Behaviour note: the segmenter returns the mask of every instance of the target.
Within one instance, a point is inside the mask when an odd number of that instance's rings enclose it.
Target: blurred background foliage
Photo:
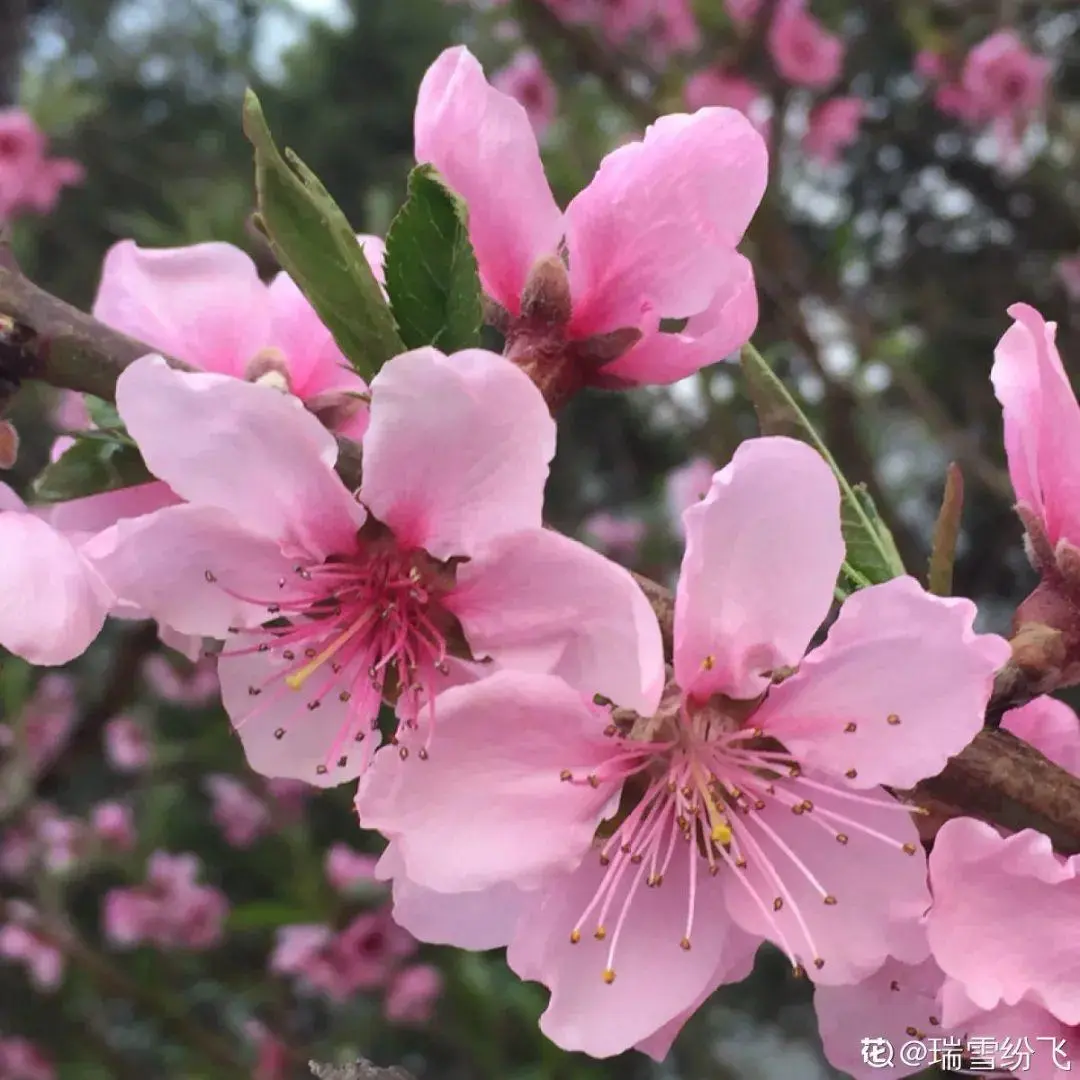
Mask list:
[[[426,1022],[389,1020],[380,987],[335,1005],[303,993],[266,969],[276,930],[284,925],[343,921],[385,901],[373,883],[345,902],[325,883],[324,855],[336,841],[375,852],[378,841],[357,831],[348,790],[317,794],[242,851],[223,840],[202,782],[207,773],[234,774],[271,807],[279,805],[248,771],[220,706],[167,702],[144,675],[158,642],[141,627],[119,625],[74,666],[75,701],[59,751],[35,776],[7,769],[2,892],[64,917],[76,935],[61,987],[41,993],[18,964],[0,962],[0,1035],[33,1039],[65,1080],[118,1077],[304,1076],[306,1058],[346,1060],[359,1054],[433,1078],[804,1078],[837,1075],[821,1061],[808,985],[793,979],[780,957],[764,953],[748,983],[721,992],[688,1026],[663,1066],[632,1053],[603,1063],[554,1049],[535,1026],[545,994],[509,975],[501,955],[422,949],[445,982]],[[762,310],[756,341],[798,392],[849,477],[869,483],[912,572],[922,574],[947,462],[958,460],[968,483],[955,590],[978,600],[987,629],[1007,630],[1012,609],[1033,585],[1014,516],[988,368],[1011,302],[1027,300],[1057,322],[1065,364],[1080,363],[1080,308],[1054,271],[1058,260],[1080,251],[1080,36],[1075,2],[820,2],[814,12],[851,43],[841,90],[870,100],[872,112],[842,166],[823,170],[774,137],[773,185],[745,245],[759,276]],[[83,308],[92,301],[103,252],[125,236],[152,247],[224,239],[265,257],[247,223],[252,207],[251,156],[238,122],[244,86],[256,87],[274,131],[318,173],[359,231],[382,233],[401,200],[412,157],[412,108],[423,71],[445,45],[466,41],[493,71],[510,58],[516,41],[497,30],[507,13],[429,0],[0,0],[0,95],[28,107],[60,152],[85,164],[86,182],[65,192],[52,215],[16,221],[13,240],[22,267],[39,284]],[[721,464],[756,425],[732,370],[719,365],[674,388],[580,396],[563,416],[547,511],[552,522],[579,534],[590,515],[603,510],[645,521],[648,534],[627,557],[637,569],[670,581],[680,553],[663,499],[666,474],[695,454]],[[587,182],[601,156],[660,109],[680,109],[683,68],[650,71],[639,56],[589,44],[587,30],[554,28],[532,0],[518,0],[513,12],[561,87],[560,115],[543,144],[550,175],[562,203]],[[1022,169],[1002,170],[981,140],[939,113],[910,76],[919,48],[971,46],[1005,21],[1055,59],[1052,101]],[[226,891],[231,907],[224,944],[209,951],[139,949],[110,953],[101,934],[101,906],[107,889],[143,880],[146,857],[155,849],[199,854],[203,881]],[[73,837],[95,803],[120,799],[134,807],[138,846],[119,855],[79,839],[70,858],[54,856],[40,827],[29,868],[12,870],[11,855],[43,819]],[[28,701],[40,674],[7,659],[0,680],[11,762],[36,712]],[[44,393],[27,391],[15,409],[25,448],[11,482],[20,489],[48,457]],[[147,765],[128,774],[107,763],[101,733],[116,714],[131,715],[153,748]],[[705,58],[733,53],[731,27],[718,0],[699,3]],[[255,1018],[289,1048],[276,1070],[249,1024]],[[775,99],[796,117],[806,104],[797,93]]]

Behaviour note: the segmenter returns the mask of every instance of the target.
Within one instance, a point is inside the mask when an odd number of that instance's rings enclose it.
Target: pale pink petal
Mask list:
[[[679,844],[661,888],[638,887],[623,920],[612,960],[614,918],[622,911],[631,874],[625,875],[614,891],[612,924],[603,940],[595,939],[591,922],[580,925],[581,939],[574,945],[569,939],[606,873],[592,857],[571,875],[555,879],[522,915],[520,929],[507,953],[508,964],[521,978],[543,982],[553,993],[540,1022],[541,1030],[560,1047],[602,1058],[617,1054],[657,1033],[721,983],[739,981],[749,972],[757,942],[747,936],[727,917],[716,878],[699,879],[695,902],[691,950],[680,947],[688,916],[688,850]],[[609,985],[602,976],[609,966],[616,976]]]
[[[145,357],[126,369],[117,382],[117,406],[149,469],[184,499],[228,510],[244,527],[300,551],[323,557],[350,548],[365,515],[332,470],[338,453],[335,439],[296,399],[275,389],[217,375],[184,373],[173,370],[159,357]]]
[[[774,437],[748,440],[740,445],[730,463],[715,475],[709,495],[684,513],[687,542],[678,586],[675,617],[675,674],[683,690],[700,699],[719,692],[735,698],[754,698],[768,687],[772,670],[798,663],[812,635],[828,613],[844,551],[840,526],[838,485],[827,464],[814,449],[792,439]]]
[[[512,883],[504,882],[482,890],[460,893],[442,893],[419,886],[407,877],[395,844],[391,842],[380,860],[376,873],[383,879],[393,879],[393,919],[420,941],[477,951],[500,948],[510,943],[528,895]]]
[[[963,749],[981,728],[995,673],[1010,658],[1010,646],[1002,637],[974,633],[975,605],[965,598],[938,598],[926,592],[912,577],[904,577],[860,590],[847,599],[823,646],[807,655],[796,674],[771,690],[753,723],[782,742],[801,763],[838,775],[847,774],[850,785],[859,789],[885,784],[906,788],[941,771],[949,757]]]
[[[249,255],[228,244],[215,242],[170,249],[143,249],[127,239],[114,245],[105,256],[101,281],[92,312],[97,319],[173,357],[202,369],[240,377],[250,357],[267,344],[270,327],[267,292]]]
[[[683,515],[686,510],[704,499],[711,489],[713,476],[717,470],[715,466],[708,458],[696,457],[669,473],[665,481],[665,503],[672,527],[679,535],[683,535]]]
[[[951,1028],[976,1044],[972,1049],[972,1075],[989,1072],[991,1067],[1006,1068],[1015,1076],[1023,1076],[1025,1080],[1061,1080],[1062,1074],[1071,1071],[1071,1066],[1080,1056],[1080,1031],[1064,1024],[1035,1002],[1026,999],[1017,1004],[984,1011],[971,1000],[962,984],[947,978],[942,989],[942,1018]]]
[[[634,1049],[639,1050],[658,1062],[663,1062],[668,1055],[676,1039],[687,1022],[715,992],[715,987],[723,983],[734,983],[738,978],[738,971],[729,971],[726,957],[724,957],[719,970],[715,973],[714,977],[707,980],[697,1000],[687,1009],[660,1028],[651,1035],[635,1044]],[[756,942],[750,938],[746,946],[749,957],[746,975],[752,968]]]
[[[90,537],[123,519],[137,517],[182,502],[165,483],[155,481],[35,508],[37,514],[57,529],[73,538]]]
[[[647,129],[643,141],[626,144],[607,155],[590,185],[573,199],[566,212],[566,240],[570,258],[573,311],[572,329],[579,336],[648,324],[649,318],[691,316],[707,309],[729,271],[717,254],[735,248],[763,197],[767,175],[767,147],[746,116],[731,108],[709,107],[695,113],[663,116]]]
[[[464,46],[446,49],[429,68],[420,86],[415,116],[415,151],[418,162],[431,162],[468,205],[470,234],[485,291],[514,315],[519,312],[521,293],[530,270],[539,257],[554,253],[562,235],[562,217],[549,188],[528,114],[516,100],[489,86],[479,63]]]
[[[1066,375],[1054,340],[1056,324],[1045,322],[1036,310],[1025,304],[1014,304],[1008,312],[1016,320],[997,345],[991,376],[995,392],[1003,407],[1006,449],[1010,474],[1018,502],[1043,519],[1052,546],[1063,538],[1080,546],[1080,474],[1067,463],[1080,459],[1080,409]]]
[[[295,560],[287,558],[273,541],[262,539],[239,527],[227,513],[216,508],[187,505],[167,508],[142,517],[123,520],[85,545],[85,554],[119,598],[178,633],[225,638],[230,626],[257,626],[270,618],[265,607],[279,597],[281,577],[292,579]],[[264,603],[251,603],[236,596],[265,599]]]
[[[424,548],[438,559],[471,554],[484,542],[504,534],[540,525],[544,486],[555,447],[555,425],[539,391],[522,371],[500,356],[480,350],[466,350],[447,357],[430,347],[395,356],[373,379],[370,423],[364,439],[364,467],[360,498],[374,516],[392,529],[400,544]]]
[[[1080,776],[1080,719],[1074,710],[1063,702],[1048,696],[1043,695],[1021,707],[1007,711],[1002,718],[1001,727],[1032,745],[1051,761],[1075,775]]]
[[[718,252],[714,256],[716,270],[723,274],[709,307],[699,314],[691,316],[682,330],[674,333],[662,332],[658,329],[648,331],[636,346],[600,370],[597,385],[618,386],[649,384],[667,384],[680,380],[704,367],[728,358],[749,340],[758,322],[758,300],[751,264],[745,257],[733,251]]]
[[[14,490],[7,484],[0,482],[0,512],[11,511],[21,512],[26,510],[26,505]]]
[[[444,892],[484,889],[506,880],[529,888],[547,872],[574,868],[588,849],[599,821],[620,789],[617,781],[572,784],[561,779],[564,769],[586,776],[618,751],[601,733],[611,717],[555,677],[506,671],[471,685],[449,689],[438,697],[435,732],[425,761],[414,749],[405,760],[392,748],[378,754],[359,784],[356,806],[362,827],[376,829],[396,842],[398,856],[411,882]],[[424,734],[398,733],[402,747],[424,746]],[[476,830],[482,821],[483,841],[476,843]]]
[[[32,514],[13,511],[0,513],[0,645],[35,665],[62,665],[83,653],[102,629],[112,596],[94,568],[64,535]]]
[[[912,1039],[909,1029],[939,1038],[945,1036],[939,994],[945,977],[932,958],[911,966],[890,958],[879,970],[857,983],[834,986],[816,986],[814,1002],[825,1055],[831,1064],[856,1080],[875,1080],[884,1074],[890,1077],[908,1076],[924,1071],[927,1061],[908,1066],[899,1059],[899,1049]],[[892,1047],[892,1064],[867,1064],[864,1058],[864,1043],[871,1042],[866,1049],[872,1055],[877,1050],[887,1060],[888,1049],[879,1043],[882,1038]],[[977,1034],[985,1034],[981,1025]]]
[[[458,617],[474,655],[492,657],[503,667],[558,675],[578,691],[590,695],[599,693],[623,706],[651,716],[659,703],[665,679],[661,636],[656,617],[646,597],[629,572],[577,541],[550,530],[530,529],[499,538],[457,569],[457,585],[446,606]]]
[[[886,792],[864,793],[854,802],[841,790],[817,785],[796,790],[809,797],[813,809],[797,815],[775,799],[740,821],[740,845],[748,866],[720,875],[731,914],[748,933],[762,936],[788,951],[818,984],[850,983],[876,970],[890,955],[909,962],[921,961],[927,954],[926,933],[918,922],[931,902],[926,882],[926,860],[912,816]],[[828,782],[819,774],[806,774],[817,783]]]
[[[309,697],[285,684],[283,677],[290,666],[278,652],[230,654],[229,647],[219,656],[218,669],[223,703],[240,738],[250,768],[269,778],[302,780],[317,787],[332,787],[356,779],[366,767],[369,751],[350,742],[345,752],[327,767],[328,752],[353,721],[352,706],[336,693],[325,693],[318,709],[310,710],[305,707]]]
[[[964,983],[969,998],[983,1010],[1017,1003],[1025,997],[1042,1005],[1066,1024],[1080,1024],[1080,938],[1076,933],[1076,911],[1080,902],[1080,855],[1067,860],[1055,854],[1048,837],[1029,829],[1005,838],[990,826],[968,817],[947,821],[937,835],[929,863],[935,900],[928,919],[929,944],[937,961],[948,975]]]

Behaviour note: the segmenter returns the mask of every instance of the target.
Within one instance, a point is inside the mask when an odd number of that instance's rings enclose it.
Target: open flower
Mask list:
[[[521,371],[497,355],[471,349],[447,358],[434,349],[420,349],[389,361],[373,381],[371,419],[363,441],[363,479],[355,498],[334,471],[337,442],[296,400],[263,386],[211,374],[178,373],[154,356],[140,360],[120,376],[118,408],[151,470],[189,502],[119,526],[95,541],[95,558],[117,593],[182,633],[235,638],[218,660],[223,698],[253,768],[269,776],[294,777],[326,787],[359,776],[371,755],[380,707],[388,699],[409,724],[453,677],[455,663],[482,659],[561,674],[584,692],[619,696],[634,705],[653,707],[664,679],[659,629],[647,601],[629,574],[586,547],[540,526],[543,489],[555,441],[555,426],[538,391]]]
[[[794,85],[820,89],[826,87],[839,76],[844,56],[844,44],[840,38],[828,32],[806,7],[805,0],[780,0],[769,27],[768,44],[773,61],[780,75]]]
[[[503,310],[499,320],[519,361],[530,370],[550,401],[558,405],[584,384],[613,385],[673,382],[727,355],[747,341],[757,321],[757,299],[750,263],[735,250],[765,190],[768,154],[763,140],[746,118],[731,108],[705,108],[691,115],[665,115],[648,128],[642,140],[625,144],[606,156],[592,182],[561,213],[547,183],[528,115],[519,103],[489,85],[478,62],[463,46],[446,50],[428,70],[421,85],[415,116],[416,157],[435,166],[469,207],[469,229],[485,292]],[[689,319],[678,333],[661,332],[661,319]]]
[[[656,715],[643,717],[602,708],[550,677],[507,672],[441,696],[439,730],[428,762],[383,752],[360,784],[356,803],[361,822],[389,836],[398,877],[438,894],[481,893],[507,882],[526,890],[509,941],[508,962],[520,976],[544,982],[553,991],[542,1029],[563,1047],[605,1057],[639,1044],[649,1052],[664,1050],[681,1020],[716,986],[745,976],[759,941],[771,940],[818,983],[854,982],[894,956],[922,960],[926,946],[915,922],[929,904],[925,858],[909,809],[880,786],[907,787],[940,770],[980,730],[995,671],[1010,655],[1004,639],[973,634],[974,605],[965,599],[937,599],[907,577],[858,592],[846,602],[825,643],[803,658],[807,643],[828,613],[844,552],[836,480],[823,460],[806,445],[779,437],[744,442],[702,502],[685,511],[687,544],[676,601],[674,679]],[[423,911],[409,925],[423,937]],[[400,736],[405,751],[421,733]]]
[[[228,243],[212,242],[177,248],[143,249],[126,239],[114,245],[105,256],[99,289],[92,310],[95,318],[176,359],[203,370],[259,382],[296,395],[331,428],[358,439],[366,428],[367,414],[362,397],[367,385],[354,371],[298,287],[285,272],[279,272],[268,285],[261,281],[253,259]],[[384,245],[377,237],[359,236],[360,243],[376,277],[382,282]]]

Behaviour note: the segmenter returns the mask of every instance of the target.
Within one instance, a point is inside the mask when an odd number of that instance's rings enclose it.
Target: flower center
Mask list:
[[[358,535],[356,551],[346,557],[333,557],[318,565],[296,565],[291,590],[285,577],[277,582],[282,594],[271,603],[229,591],[234,598],[264,606],[272,621],[251,630],[232,629],[233,634],[257,637],[255,645],[221,652],[223,659],[263,652],[280,667],[263,682],[249,686],[249,696],[260,701],[235,723],[237,727],[298,692],[304,694],[302,707],[297,707],[297,719],[331,701],[344,709],[342,724],[317,772],[323,775],[332,767],[345,768],[350,744],[365,742],[363,768],[369,763],[379,740],[366,737],[377,729],[382,701],[394,704],[407,725],[415,727],[421,706],[427,704],[432,719],[438,678],[447,675],[452,640],[463,640],[458,624],[440,603],[453,586],[452,570],[419,550],[403,550],[383,526],[371,521]],[[287,721],[273,733],[278,740],[287,739],[290,727]],[[217,581],[210,570],[206,580]]]
[[[808,830],[821,829],[845,847],[852,833],[861,833],[911,856],[918,848],[861,823],[855,815],[866,804],[910,814],[909,807],[804,776],[800,765],[786,748],[750,723],[759,702],[737,702],[717,697],[703,703],[682,696],[676,708],[646,720],[639,718],[628,733],[616,722],[604,731],[618,746],[602,768],[584,777],[564,769],[560,779],[571,784],[623,782],[622,800],[614,817],[601,825],[594,842],[604,872],[599,886],[569,934],[572,944],[582,942],[582,927],[594,921],[593,938],[609,944],[600,974],[607,984],[614,982],[616,949],[639,889],[665,887],[677,850],[687,850],[687,918],[677,945],[689,952],[700,892],[719,887],[710,881],[724,868],[735,876],[772,929],[771,937],[787,954],[797,975],[805,974],[805,962],[819,969],[826,964],[795,893],[806,895],[806,883],[827,907],[838,904],[837,896],[811,870],[769,819],[778,807],[804,819]],[[777,914],[786,909],[792,915],[795,926],[785,930]],[[814,805],[821,792],[828,793],[827,805]],[[760,872],[752,877],[745,872],[751,864]]]

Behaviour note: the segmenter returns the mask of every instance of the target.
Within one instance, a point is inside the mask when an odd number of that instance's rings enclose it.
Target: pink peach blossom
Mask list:
[[[62,529],[53,522],[55,507],[39,511],[28,508],[9,486],[0,483],[0,593],[5,599],[0,608],[0,645],[33,664],[53,666],[66,663],[82,653],[99,633],[114,597],[100,575],[84,554],[83,536]]]
[[[557,89],[540,60],[531,50],[521,50],[514,56],[509,65],[499,71],[492,79],[493,87],[517,101],[524,107],[538,139],[542,139],[555,116],[557,105]]]
[[[425,740],[423,732],[399,731],[399,748],[379,754],[360,784],[356,804],[361,823],[389,837],[398,876],[431,893],[476,894],[508,882],[526,891],[511,932],[507,962],[521,977],[542,982],[553,991],[541,1028],[561,1046],[604,1058],[635,1045],[661,1050],[676,1023],[718,985],[743,978],[762,939],[772,941],[820,984],[850,983],[878,969],[889,957],[922,960],[926,941],[916,922],[929,904],[925,858],[910,811],[885,791],[937,773],[981,728],[995,673],[1011,653],[1003,638],[973,633],[974,605],[965,599],[937,599],[906,576],[850,596],[822,646],[803,657],[808,642],[828,613],[844,552],[837,481],[818,453],[785,437],[745,441],[702,501],[685,512],[687,543],[675,602],[675,681],[655,717],[630,722],[550,676],[507,671],[441,695],[438,732],[426,761],[408,751]]]
[[[53,209],[62,187],[82,182],[84,171],[82,166],[71,159],[47,157],[47,139],[29,115],[22,108],[0,108],[0,220],[10,220],[29,210],[45,214]]]
[[[247,848],[268,831],[271,823],[269,809],[261,799],[236,778],[225,774],[215,774],[206,778],[204,785],[212,801],[214,819],[227,843],[236,848]]]
[[[1003,411],[1005,447],[1010,475],[1019,508],[1038,522],[1053,550],[1063,541],[1080,548],[1080,477],[1069,464],[1080,459],[1080,410],[1055,344],[1056,324],[1045,322],[1036,310],[1025,304],[1015,304],[1007,310],[1014,322],[1001,339],[995,351],[991,380]]]
[[[1076,776],[1080,776],[1080,719],[1074,710],[1062,701],[1043,695],[1023,706],[1007,711],[1002,718],[1001,727],[1032,745],[1051,761]]]
[[[322,925],[287,926],[279,929],[277,945],[270,961],[270,969],[277,974],[296,976],[303,988],[337,1001],[343,1001],[360,991],[378,988],[385,984],[400,961],[414,952],[416,945],[411,935],[393,922],[387,911],[361,913],[339,934]]]
[[[764,139],[768,139],[771,126],[771,104],[765,95],[752,83],[739,74],[710,68],[696,73],[686,81],[684,95],[688,108],[695,110],[713,106],[734,108],[745,115]]]
[[[247,254],[229,244],[214,242],[173,249],[142,249],[126,239],[113,246],[105,256],[99,289],[92,310],[98,320],[198,369],[258,382],[298,396],[310,410],[323,415],[335,429],[356,439],[362,436],[368,418],[360,396],[367,386],[353,370],[294,282],[283,271],[268,285],[261,282],[254,262]],[[376,237],[359,236],[364,252],[378,279],[382,281],[383,242]]]
[[[540,334],[552,354],[579,358],[570,369],[576,382],[614,385],[673,382],[727,355],[747,341],[757,321],[757,300],[750,263],[734,250],[761,199],[767,176],[767,152],[763,140],[742,114],[721,107],[659,118],[638,142],[627,143],[606,156],[592,182],[561,213],[547,183],[528,116],[519,104],[489,85],[478,62],[463,46],[446,50],[429,69],[421,84],[415,118],[416,157],[435,166],[469,206],[469,228],[485,291],[506,313],[508,339],[527,343]],[[661,318],[689,318],[680,333],[660,332]],[[625,351],[610,359],[614,331],[623,331]],[[558,254],[564,241],[569,260],[567,271]]]
[[[0,1080],[56,1080],[56,1071],[49,1057],[34,1044],[22,1037],[5,1037],[0,1034]]]
[[[142,674],[149,687],[158,698],[169,703],[194,707],[204,705],[218,695],[220,687],[215,663],[212,658],[202,657],[196,662],[175,662],[159,651],[146,658],[142,668]]]
[[[711,489],[715,468],[711,461],[703,457],[695,457],[670,472],[665,481],[665,503],[672,526],[679,535],[683,534],[683,516],[686,510],[695,505],[705,498]]]
[[[379,857],[356,851],[342,843],[336,843],[328,850],[325,861],[325,871],[327,879],[337,892],[349,893],[359,886],[376,882],[375,870]]]
[[[927,920],[928,940],[935,959],[947,975],[961,983],[973,1004],[984,1011],[1029,1000],[1070,1026],[1080,1025],[1080,942],[1074,932],[1076,905],[1080,904],[1080,855],[1068,859],[1055,853],[1048,837],[1029,829],[1005,837],[992,827],[967,817],[946,822],[937,835],[929,863],[935,898]],[[1006,948],[1000,935],[994,947],[988,947],[987,934],[1008,927]],[[1022,920],[1015,917],[1017,910],[1024,913]]]
[[[355,498],[335,473],[336,440],[294,400],[264,387],[213,374],[179,373],[152,356],[129,366],[117,384],[118,408],[150,469],[190,502],[119,526],[95,540],[95,558],[116,592],[180,632],[239,639],[218,660],[224,700],[254,770],[328,786],[359,776],[371,757],[382,700],[396,694],[399,715],[411,722],[463,665],[450,649],[462,633],[472,656],[563,674],[580,687],[644,706],[659,699],[663,678],[660,631],[648,602],[629,574],[584,546],[541,527],[541,503],[556,430],[543,398],[525,374],[501,357],[475,349],[448,357],[429,347],[387,362],[371,385],[371,420],[363,441],[363,480]]]
[[[974,101],[978,102],[981,113],[987,118],[1027,118],[1043,104],[1050,72],[1050,61],[1030,52],[1013,30],[996,31],[968,53],[961,75],[961,84]]]
[[[412,965],[404,968],[395,975],[388,988],[384,1003],[384,1017],[391,1022],[399,1024],[424,1024],[431,1018],[435,1005],[443,987],[443,978],[438,969],[429,965]]]
[[[769,49],[778,73],[791,84],[822,90],[839,77],[844,59],[844,44],[840,38],[828,32],[806,8],[805,0],[780,0],[770,25],[767,40]]]
[[[821,103],[811,110],[807,130],[803,138],[802,146],[805,153],[827,165],[836,164],[842,152],[855,142],[866,108],[865,102],[861,98],[849,97],[836,97]]]
[[[582,524],[582,531],[585,536],[598,550],[619,561],[629,561],[633,559],[637,549],[647,532],[647,527],[644,521],[639,518],[617,515],[607,511],[597,511],[585,519]]]
[[[16,723],[16,731],[9,730],[3,741],[6,746],[22,756],[30,773],[37,774],[49,765],[63,749],[68,740],[77,716],[74,681],[67,674],[51,673],[42,677],[23,706]]]
[[[95,806],[91,812],[90,823],[93,833],[106,845],[127,851],[133,849],[137,841],[137,835],[133,813],[130,806],[117,802],[104,802]]]
[[[7,915],[10,920],[0,927],[0,956],[9,961],[21,963],[26,969],[31,982],[39,991],[52,992],[59,988],[63,978],[65,959],[61,950],[47,938],[35,931],[34,926],[36,916],[33,910],[21,902],[10,902],[7,906]]]
[[[225,918],[228,912],[228,899],[219,889],[197,882],[202,866],[194,854],[173,855],[159,851],[152,855],[148,865],[146,882],[138,887],[112,889],[106,895],[103,907],[103,934],[115,948],[125,948],[148,943],[162,949],[204,950],[216,946],[223,937]]]
[[[118,772],[127,773],[137,772],[144,768],[151,761],[151,745],[145,726],[133,717],[124,715],[115,717],[106,724],[104,731],[104,741],[106,757],[111,767]]]
[[[962,983],[946,977],[932,958],[913,965],[891,960],[862,982],[843,986],[820,986],[815,989],[815,1003],[825,1055],[835,1067],[858,1080],[875,1080],[883,1074],[902,1077],[924,1072],[933,1055],[950,1071],[960,1071],[948,1062],[948,1056],[956,1063],[961,1053],[969,1064],[965,1074],[973,1076],[1009,1072],[1039,1080],[1057,1080],[1080,1049],[1076,1030],[1067,1027],[1029,998],[1012,1005],[982,1010],[969,999]],[[862,1045],[865,1040],[885,1039],[893,1046],[893,1062],[888,1067],[862,1058]],[[926,1055],[914,1065],[900,1059],[899,1048],[913,1041],[923,1042]]]

